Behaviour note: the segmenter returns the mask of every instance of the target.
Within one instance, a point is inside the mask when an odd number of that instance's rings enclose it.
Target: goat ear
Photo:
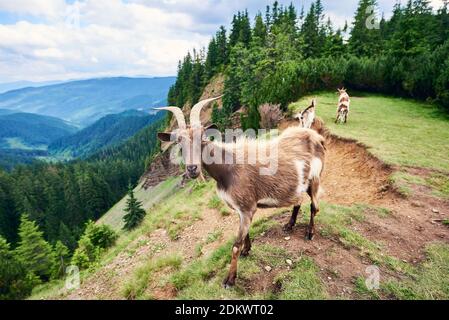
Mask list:
[[[170,133],[158,133],[157,135],[158,139],[162,141],[163,142],[170,142],[171,140],[171,138],[172,134]]]
[[[316,100],[317,99],[313,99],[311,103],[311,106],[309,107],[316,108],[317,103]]]
[[[212,124],[204,129],[206,130],[204,131],[211,130],[219,130],[217,125],[213,124]]]

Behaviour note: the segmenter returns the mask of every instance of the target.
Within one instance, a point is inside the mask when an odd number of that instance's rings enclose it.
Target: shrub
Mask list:
[[[117,238],[117,234],[109,227],[106,225],[98,225],[91,221],[89,221],[86,226],[86,229],[83,235],[80,239],[78,243],[78,248],[76,249],[72,258],[72,264],[77,266],[82,269],[90,267],[94,263],[98,260],[102,252],[107,248],[112,246],[115,242]]]
[[[272,129],[276,127],[282,118],[281,105],[279,104],[275,105],[266,103],[260,106],[259,105],[260,121],[260,127],[264,129]]]

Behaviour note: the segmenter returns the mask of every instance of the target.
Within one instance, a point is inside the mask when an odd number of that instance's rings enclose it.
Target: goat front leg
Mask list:
[[[291,232],[296,223],[298,214],[300,211],[300,205],[296,205],[298,206],[294,206],[291,217],[289,221],[285,226],[284,224],[283,230],[287,232]]]
[[[229,288],[235,285],[235,281],[237,276],[237,265],[238,259],[241,254],[244,244],[245,239],[248,235],[249,229],[252,219],[253,213],[254,215],[255,209],[254,211],[245,213],[239,211],[240,219],[240,225],[238,235],[236,240],[232,248],[232,255],[230,268],[227,277],[223,280],[223,285],[225,288]]]
[[[251,249],[251,239],[250,241],[249,231],[244,241],[243,250],[242,248],[241,256],[244,257],[248,256]]]

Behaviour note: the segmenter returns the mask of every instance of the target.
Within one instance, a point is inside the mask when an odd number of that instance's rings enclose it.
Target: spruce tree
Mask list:
[[[303,53],[305,58],[315,58],[319,57],[321,53],[321,49],[320,30],[317,18],[317,14],[314,2],[312,4],[309,11],[305,18],[304,24],[302,26],[301,30],[301,34],[303,42]]]
[[[133,190],[132,185],[129,185],[128,192],[128,197],[125,210],[126,214],[123,218],[125,223],[123,228],[126,230],[131,230],[138,226],[146,215],[146,213],[142,206],[141,202],[136,199],[134,195],[134,191]]]
[[[256,17],[255,21],[255,25],[253,31],[253,45],[260,46],[260,47],[265,46],[266,42],[267,30],[267,28],[263,21],[262,15],[259,13]]]
[[[35,222],[30,220],[26,215],[22,215],[19,230],[19,237],[20,239],[18,247],[16,249],[16,253],[19,260],[24,266],[26,270],[33,273],[40,278],[48,280],[50,277],[55,264],[55,256],[51,246],[44,238],[42,233],[39,229]]]
[[[10,246],[4,238],[0,236],[0,300],[22,299],[26,297],[31,291],[33,284],[28,281],[26,270],[10,249]]]
[[[217,61],[216,61],[219,71],[222,71],[223,67],[228,64],[229,56],[229,50],[227,36],[227,32],[224,26],[220,26],[219,30],[216,35],[216,43],[217,57]]]
[[[351,52],[357,56],[372,56],[377,54],[381,48],[380,29],[376,29],[375,25],[369,26],[374,21],[369,21],[369,20],[375,12],[371,13],[367,10],[371,7],[377,8],[377,0],[360,0],[355,16],[349,44]]]

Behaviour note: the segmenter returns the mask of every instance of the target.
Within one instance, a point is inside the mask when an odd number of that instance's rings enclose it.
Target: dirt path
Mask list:
[[[323,200],[329,203],[349,206],[358,203],[387,208],[392,213],[386,217],[380,217],[374,213],[368,215],[363,223],[356,223],[350,226],[369,240],[383,243],[387,254],[413,264],[420,262],[424,257],[423,250],[426,244],[435,241],[443,241],[449,243],[449,228],[431,221],[443,217],[449,218],[449,205],[447,201],[440,200],[425,193],[420,193],[417,199],[404,199],[391,189],[388,180],[393,170],[371,155],[364,146],[354,141],[338,138],[334,136],[328,138],[328,151],[323,182],[324,191]],[[67,296],[68,299],[124,299],[121,290],[122,280],[130,276],[137,267],[149,259],[170,253],[177,253],[183,257],[183,263],[187,264],[195,258],[195,247],[204,240],[208,234],[220,229],[223,235],[215,242],[205,245],[202,250],[203,255],[207,255],[219,246],[235,236],[238,226],[238,217],[234,214],[224,218],[215,210],[208,210],[203,212],[201,220],[195,222],[180,233],[179,239],[172,241],[163,229],[142,236],[131,244],[142,243],[135,252],[130,253],[125,250],[115,257],[112,262],[98,270],[95,274],[84,281],[80,289]],[[312,243],[304,240],[305,225],[298,225],[294,230],[289,241],[285,241],[286,234],[280,228],[274,228],[262,236],[256,237],[254,244],[267,243],[283,246],[288,252],[304,254],[313,258],[320,269],[320,275],[327,287],[328,292],[334,297],[353,297],[354,274],[363,275],[366,267],[371,264],[367,259],[361,258],[357,249],[344,247],[338,239],[318,235]],[[273,286],[274,273],[263,281],[244,284],[249,290],[263,290]],[[169,288],[153,292],[154,297],[162,299],[173,298],[175,292]],[[272,215],[273,210],[259,210],[255,220]],[[286,209],[286,213],[276,217],[282,226],[288,219],[289,215]],[[439,213],[432,212],[435,207]],[[389,270],[382,270],[388,274]]]

